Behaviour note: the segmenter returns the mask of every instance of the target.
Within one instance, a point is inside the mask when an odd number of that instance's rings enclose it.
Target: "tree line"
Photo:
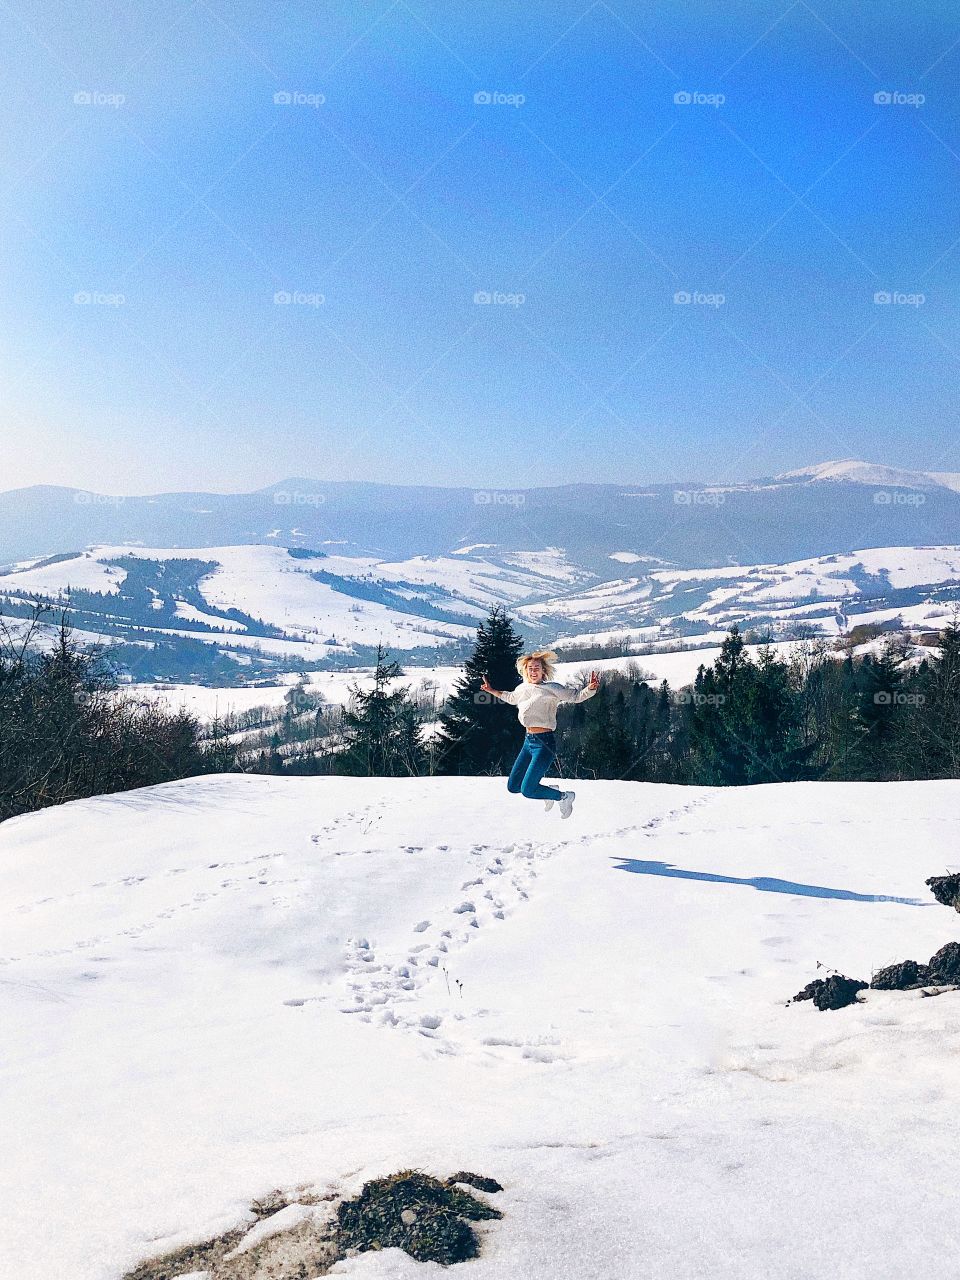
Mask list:
[[[498,689],[513,689],[519,682],[515,664],[524,643],[501,606],[482,623],[456,686],[440,707],[403,686],[401,666],[379,647],[371,683],[353,686],[347,706],[325,704],[298,685],[254,752],[226,724],[203,725],[192,715],[137,701],[118,689],[100,652],[79,647],[63,624],[53,647],[41,653],[26,632],[17,642],[9,631],[0,635],[0,819],[72,799],[217,771],[389,776],[505,774],[524,736],[513,710],[481,691],[484,676]],[[960,628],[955,621],[941,632],[938,648],[916,662],[904,637],[893,635],[876,653],[836,655],[823,641],[808,641],[786,659],[768,645],[751,654],[737,628],[730,630],[714,663],[701,666],[692,684],[677,691],[649,676],[636,660],[606,672],[597,696],[562,712],[558,722],[559,774],[566,778],[616,779],[707,785],[741,785],[802,780],[885,780],[960,777]]]
[[[938,647],[918,662],[911,657],[909,638],[893,632],[876,652],[836,654],[823,639],[804,642],[787,659],[765,644],[751,654],[738,628],[732,627],[712,664],[701,666],[691,685],[674,691],[664,680],[658,684],[635,661],[605,672],[600,691],[588,702],[563,709],[558,720],[559,773],[566,778],[616,779],[720,786],[810,780],[892,780],[960,777],[960,627],[956,620],[941,631]],[[316,771],[381,773],[502,774],[508,771],[524,736],[513,710],[481,691],[485,675],[495,689],[513,689],[519,682],[515,664],[524,644],[502,608],[496,608],[479,628],[473,651],[429,734],[418,723],[417,710],[402,687],[386,692],[387,683],[400,675],[398,666],[377,664],[373,690],[359,697],[355,710],[343,713],[349,742],[338,744]]]
[[[49,650],[36,646],[40,610],[21,632],[0,619],[0,820],[59,803],[207,773],[226,771],[236,767],[236,753],[231,744],[202,727],[195,717],[123,696],[98,650],[79,646],[63,621]]]

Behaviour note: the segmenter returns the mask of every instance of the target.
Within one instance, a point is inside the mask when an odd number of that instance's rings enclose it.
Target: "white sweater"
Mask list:
[[[502,700],[518,707],[519,722],[525,727],[534,726],[553,730],[556,726],[557,709],[560,702],[580,703],[593,696],[598,691],[588,685],[578,691],[570,686],[555,682],[542,682],[538,684],[525,681],[513,691],[503,691],[498,695]]]

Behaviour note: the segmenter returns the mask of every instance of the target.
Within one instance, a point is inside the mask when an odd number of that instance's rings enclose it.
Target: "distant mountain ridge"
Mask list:
[[[0,565],[106,544],[196,548],[256,544],[336,550],[342,554],[394,560],[456,554],[466,547],[483,546],[487,559],[508,564],[508,557],[557,547],[582,571],[613,579],[630,556],[686,567],[783,562],[870,546],[951,544],[960,541],[960,476],[949,473],[909,471],[852,460],[840,460],[737,484],[678,483],[647,485],[578,484],[524,489],[452,488],[292,478],[247,494],[169,493],[120,497],[55,486],[37,486],[0,493]]]

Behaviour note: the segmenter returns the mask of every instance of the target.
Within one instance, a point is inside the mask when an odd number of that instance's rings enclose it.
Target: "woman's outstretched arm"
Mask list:
[[[482,690],[505,702],[516,705],[516,699],[514,693],[509,691],[499,691],[492,688],[485,676],[481,685]]]
[[[558,692],[558,698],[562,701],[574,703],[580,703],[593,696],[598,690],[600,683],[600,677],[598,671],[592,671],[589,682],[580,690],[575,690],[570,686],[560,685],[562,692]]]

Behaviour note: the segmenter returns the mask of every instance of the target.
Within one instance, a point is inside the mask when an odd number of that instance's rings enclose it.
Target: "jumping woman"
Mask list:
[[[556,757],[555,727],[558,706],[561,702],[580,703],[593,696],[599,687],[599,674],[593,670],[588,684],[578,691],[570,686],[552,681],[557,654],[548,650],[539,650],[519,657],[517,668],[524,682],[514,691],[495,691],[485,678],[481,687],[486,692],[518,708],[518,716],[526,731],[524,742],[509,775],[508,790],[530,799],[543,799],[547,811],[559,800],[561,818],[569,818],[576,793],[543,785],[541,780]]]

